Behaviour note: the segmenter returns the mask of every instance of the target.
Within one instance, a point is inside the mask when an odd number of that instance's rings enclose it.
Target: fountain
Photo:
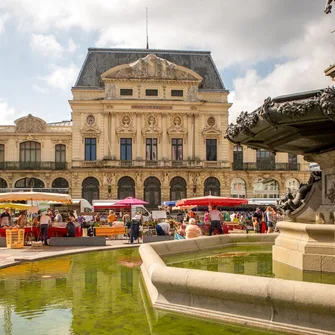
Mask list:
[[[289,194],[281,200],[281,205],[289,220],[277,223],[281,234],[229,235],[199,238],[194,240],[164,242],[140,246],[140,252],[143,262],[141,269],[152,303],[155,308],[213,319],[217,319],[297,334],[334,334],[335,314],[335,291],[332,278],[335,271],[335,227],[334,222],[335,196],[335,87],[266,99],[264,104],[251,113],[242,112],[235,123],[227,128],[227,137],[232,143],[273,152],[285,152],[303,155],[306,161],[319,163],[322,172],[314,171],[306,184],[302,184],[296,196]],[[272,245],[273,272],[276,278],[267,278],[176,267],[167,265],[164,259],[178,253],[182,261],[185,254],[190,258],[195,257],[200,252],[207,252],[223,246],[229,247],[238,246],[248,248],[257,245]],[[325,74],[335,78],[335,64],[325,70]],[[326,13],[330,13],[332,1],[327,0]],[[319,282],[298,282],[312,277]]]

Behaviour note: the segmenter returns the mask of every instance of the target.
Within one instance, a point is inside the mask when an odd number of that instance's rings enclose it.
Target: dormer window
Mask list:
[[[183,97],[183,90],[171,90],[171,96],[174,97]]]
[[[120,96],[132,96],[133,94],[133,89],[120,89]]]
[[[156,89],[146,89],[146,96],[158,96],[158,90]]]

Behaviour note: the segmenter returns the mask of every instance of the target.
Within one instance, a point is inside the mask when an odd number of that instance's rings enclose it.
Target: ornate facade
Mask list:
[[[73,198],[99,199],[116,199],[131,195],[148,200],[153,207],[164,201],[206,194],[241,197],[277,197],[289,187],[294,189],[309,178],[308,165],[301,157],[280,153],[276,154],[266,151],[256,151],[230,143],[225,137],[228,124],[228,110],[231,105],[227,100],[228,92],[225,88],[209,52],[105,49],[90,49],[75,86],[72,89],[73,99],[69,102],[72,109],[72,121],[48,124],[44,121],[31,115],[16,120],[15,126],[0,126],[0,187],[2,191],[12,188],[42,188],[52,191],[69,192]],[[253,121],[242,115],[240,121],[248,124]],[[251,127],[241,127],[247,131]]]

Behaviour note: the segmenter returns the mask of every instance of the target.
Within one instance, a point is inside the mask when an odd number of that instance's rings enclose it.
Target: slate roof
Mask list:
[[[89,48],[87,55],[74,87],[77,88],[98,88],[103,86],[101,79],[101,74],[113,67],[123,64],[129,64],[149,54],[154,54],[171,62],[181,66],[187,67],[196,72],[203,77],[203,81],[199,89],[210,90],[226,90],[219,73],[209,51],[183,51],[167,50],[145,49],[115,49]]]

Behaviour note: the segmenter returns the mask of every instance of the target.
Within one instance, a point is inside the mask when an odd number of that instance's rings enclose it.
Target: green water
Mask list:
[[[9,335],[46,335],[62,335],[73,334],[78,335],[133,334],[171,334],[175,335],[220,334],[234,335],[279,334],[265,331],[206,321],[163,312],[158,312],[151,307],[143,284],[139,266],[140,258],[136,249],[124,249],[111,251],[81,254],[25,264],[0,270],[0,334]]]
[[[264,277],[269,277],[289,280],[304,281],[328,284],[335,284],[335,276],[331,273],[327,273],[304,271],[288,266],[284,264],[272,261],[272,246],[256,246],[238,246],[234,247],[213,249],[199,252],[187,253],[168,256],[163,258],[167,265],[175,267],[227,273],[241,274]]]

